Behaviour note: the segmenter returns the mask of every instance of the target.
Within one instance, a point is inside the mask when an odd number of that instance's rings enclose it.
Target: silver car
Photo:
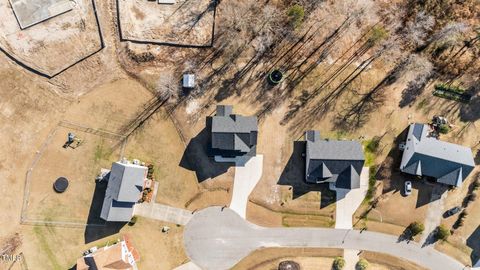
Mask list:
[[[412,185],[411,181],[406,181],[404,187],[404,191],[406,196],[410,195],[412,191]]]

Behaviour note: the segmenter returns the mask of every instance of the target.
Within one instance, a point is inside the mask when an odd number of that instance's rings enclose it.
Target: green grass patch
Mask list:
[[[426,106],[428,102],[427,99],[423,99],[417,104],[416,109],[417,110],[423,110]]]
[[[375,177],[377,166],[375,165],[369,167],[369,173],[368,188],[367,193],[365,197],[365,201],[369,202],[373,199],[375,190],[376,179],[376,175]]]
[[[369,167],[375,164],[376,154],[378,153],[380,145],[381,138],[377,136],[369,140],[365,140],[362,144],[363,144],[365,152],[365,166]]]
[[[63,269],[58,262],[54,252],[51,249],[46,238],[45,233],[42,227],[37,225],[38,226],[34,226],[33,230],[36,236],[40,243],[40,251],[41,249],[44,254],[46,254],[49,260],[53,266],[53,269],[57,269],[61,270]],[[49,228],[50,233],[52,233],[50,230]]]

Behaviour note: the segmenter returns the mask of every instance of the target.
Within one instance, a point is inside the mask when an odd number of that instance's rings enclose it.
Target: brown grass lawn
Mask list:
[[[183,263],[187,260],[183,248],[183,227],[178,227],[174,224],[139,218],[136,224],[131,227],[127,225],[121,229],[120,233],[116,234],[110,236],[88,244],[84,244],[83,234],[84,228],[69,228],[38,226],[32,227],[28,231],[27,235],[32,241],[24,241],[24,249],[25,258],[29,268],[36,269],[68,269],[74,265],[77,259],[81,257],[84,250],[94,246],[101,246],[111,243],[125,235],[127,235],[141,256],[138,265],[140,269],[172,269]],[[164,226],[168,226],[171,228],[168,234],[162,233],[160,229]]]
[[[278,265],[281,261],[292,260],[300,264],[301,269],[330,269],[333,262],[334,257],[343,255],[343,251],[339,249],[315,249],[311,248],[303,249],[275,248],[267,248],[255,251],[245,258],[232,268],[232,270],[248,269],[251,270],[271,270],[278,269]]]
[[[411,262],[395,257],[385,254],[381,253],[369,252],[365,251],[360,254],[360,258],[366,259],[370,264],[369,269],[384,270],[406,270],[404,269],[413,270],[426,270],[426,268],[421,267]]]
[[[440,250],[449,254],[457,259],[467,265],[472,265],[480,256],[480,227],[479,223],[480,217],[480,200],[478,199],[469,204],[466,210],[469,215],[465,218],[464,225],[454,230],[454,233],[448,238],[447,242],[438,242],[435,247]],[[474,172],[464,183],[461,188],[451,192],[447,198],[446,203],[445,210],[449,209],[456,206],[462,206],[462,202],[468,191],[472,182],[477,178],[479,172]],[[448,228],[452,228],[458,217],[458,213],[446,219],[442,219],[442,224]]]
[[[183,168],[179,165],[185,150],[185,145],[181,140],[172,122],[165,111],[161,110],[138,132],[134,133],[130,138],[124,155],[129,158],[136,158],[155,165],[155,178],[159,183],[159,187],[156,201],[178,207],[185,207],[185,203],[198,192],[198,183],[194,173]]]
[[[119,137],[106,137],[59,126],[44,151],[40,153],[40,159],[34,167],[30,177],[31,181],[29,187],[30,192],[28,208],[26,213],[29,219],[51,221],[65,221],[86,223],[95,187],[95,178],[100,172],[101,168],[110,168],[112,162],[120,159],[121,143]],[[62,147],[70,130],[84,141],[75,149]],[[65,193],[59,194],[53,190],[52,186],[57,177],[66,177],[69,181],[69,186]]]

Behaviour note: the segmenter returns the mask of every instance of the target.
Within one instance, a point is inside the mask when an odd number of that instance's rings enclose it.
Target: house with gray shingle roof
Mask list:
[[[410,124],[400,167],[401,172],[419,176],[426,176],[435,178],[437,182],[452,186],[461,186],[462,182],[467,178],[475,166],[471,149],[467,147],[439,140],[431,135],[431,131],[429,125],[416,123]]]
[[[233,114],[233,107],[228,105],[218,105],[216,109],[216,115],[211,117],[207,117],[207,128],[209,131],[210,136],[209,143],[209,151],[211,155],[216,156],[228,157],[249,156],[256,156],[256,150],[258,131],[257,117],[253,116],[244,116]]]
[[[306,145],[306,175],[306,182],[311,183],[335,183],[336,188],[351,189],[360,188],[360,176],[365,160],[362,145],[356,141],[339,141],[335,140],[321,139],[319,131],[308,131],[305,133]]]
[[[133,206],[140,200],[145,180],[147,176],[148,168],[144,166],[133,164],[123,159],[122,161],[113,163],[108,179],[108,183],[102,208],[101,214],[101,218],[110,222],[126,222],[130,221],[133,215]]]

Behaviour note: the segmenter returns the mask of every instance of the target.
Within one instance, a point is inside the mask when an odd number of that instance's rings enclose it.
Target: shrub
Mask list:
[[[377,152],[380,145],[380,142],[381,138],[377,136],[375,136],[375,137],[368,141],[365,146],[366,151],[368,151],[372,153],[376,153]]]
[[[448,125],[444,124],[442,125],[440,125],[439,128],[439,132],[442,134],[446,134],[450,131],[450,127]]]
[[[130,226],[132,226],[136,224],[138,217],[137,216],[133,216],[128,224]]]
[[[480,182],[479,179],[476,179],[473,184],[473,190],[478,190],[480,186]]]
[[[449,230],[443,225],[440,225],[439,227],[438,225],[435,236],[437,240],[442,240],[444,241],[448,239],[448,238],[451,234]]]
[[[436,84],[434,87],[436,90],[449,91],[461,94],[465,92],[465,89],[459,86],[447,85],[449,84],[442,83],[438,83],[440,84]]]
[[[380,41],[387,38],[389,34],[385,28],[381,26],[375,26],[372,30],[372,31],[368,39],[368,42],[372,44],[375,44]]]
[[[304,18],[304,10],[303,6],[299,5],[300,4],[295,4],[289,8],[287,14],[289,18],[290,24],[295,28],[299,27],[302,23]]]
[[[345,259],[342,257],[335,257],[335,258],[333,262],[333,266],[332,266],[334,270],[340,270],[344,268],[345,264]]]
[[[362,258],[362,259],[359,260],[356,265],[356,269],[361,270],[366,270],[368,268],[369,264],[367,260]]]
[[[478,196],[474,193],[473,193],[469,195],[468,196],[468,200],[471,202],[475,201],[477,197]]]
[[[411,232],[412,236],[415,236],[422,233],[424,230],[425,229],[424,224],[414,221],[416,222],[411,223],[408,228],[409,228],[410,232]]]
[[[371,201],[373,198],[375,194],[376,175],[375,176],[376,170],[376,166],[374,165],[375,166],[370,166],[369,171],[369,175],[368,188],[367,193],[365,198],[367,201]]]

